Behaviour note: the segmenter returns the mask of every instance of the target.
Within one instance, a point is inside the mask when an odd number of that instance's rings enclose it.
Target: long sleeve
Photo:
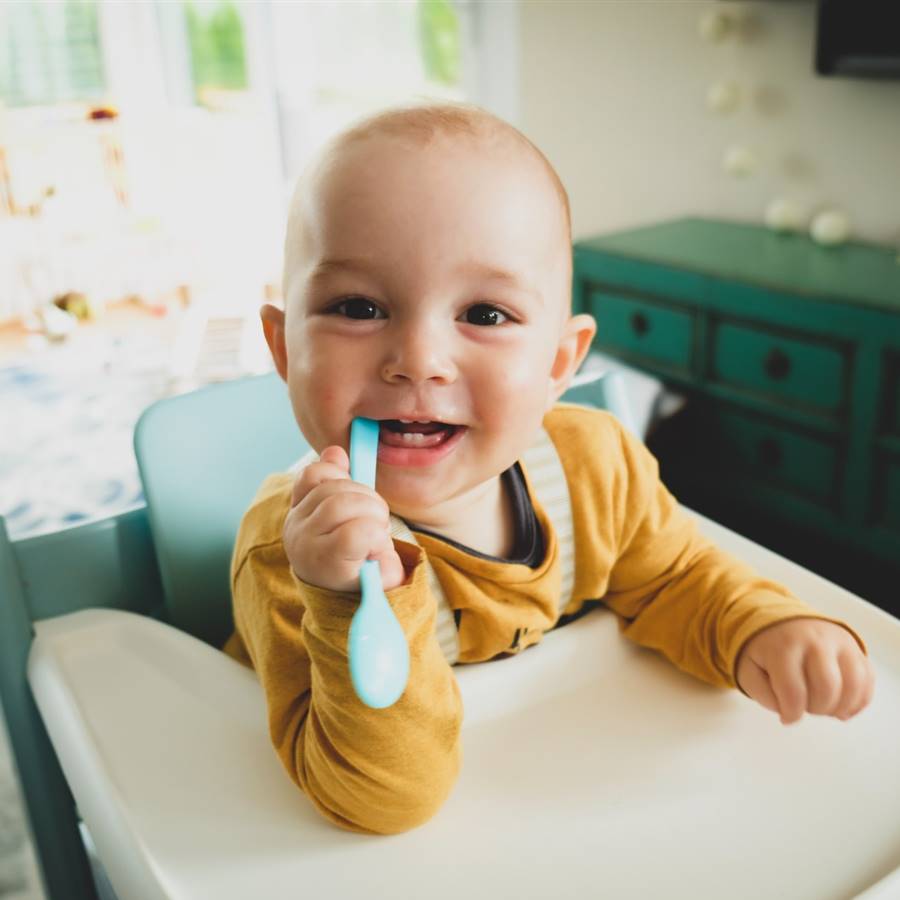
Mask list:
[[[396,546],[411,576],[405,584],[386,593],[410,646],[410,675],[406,691],[394,706],[379,710],[367,708],[356,696],[350,680],[346,647],[350,623],[359,601],[358,594],[339,594],[306,584],[292,574],[279,536],[264,543],[253,542],[253,514],[245,518],[233,561],[232,582],[236,640],[257,672],[266,698],[271,740],[285,769],[323,815],[336,824],[352,831],[387,834],[405,831],[427,821],[440,808],[454,784],[460,767],[462,706],[458,686],[435,637],[436,602],[428,590],[421,549],[398,541]]]
[[[545,420],[565,468],[571,498],[577,562],[573,603],[565,612],[573,612],[589,598],[601,599],[618,616],[623,635],[639,644],[659,651],[681,669],[712,684],[724,687],[735,687],[734,671],[741,650],[748,640],[767,626],[793,618],[812,617],[831,621],[778,584],[759,577],[751,568],[705,539],[660,480],[657,462],[649,451],[608,413],[560,403]],[[835,622],[851,632],[865,652],[863,641],[844,622]]]
[[[647,448],[621,429],[622,458],[627,469],[626,488],[619,503],[618,553],[610,574],[606,605],[620,617],[623,634],[636,643],[659,650],[680,668],[714,685],[735,687],[734,672],[741,649],[750,638],[769,625],[797,617],[828,619],[777,583],[761,578],[749,567],[703,537],[659,479],[658,464]]]

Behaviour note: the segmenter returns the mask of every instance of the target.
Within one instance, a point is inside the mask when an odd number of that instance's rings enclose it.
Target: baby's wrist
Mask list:
[[[292,573],[294,577],[301,585],[318,590],[340,595],[355,595],[358,599],[359,593],[359,584],[358,579],[348,582],[333,581],[316,573],[304,573],[292,568]]]

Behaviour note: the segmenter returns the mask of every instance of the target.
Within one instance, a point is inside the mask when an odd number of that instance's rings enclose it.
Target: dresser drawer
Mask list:
[[[594,288],[588,292],[588,310],[597,320],[596,346],[609,349],[651,364],[656,363],[666,368],[687,373],[690,368],[694,338],[694,313],[665,303],[627,295],[610,290]]]
[[[745,390],[784,407],[836,415],[844,407],[847,359],[837,344],[782,334],[776,330],[722,321],[712,322],[711,380]]]
[[[833,443],[767,420],[735,411],[721,409],[710,422],[712,450],[715,457],[715,466],[732,477],[743,477],[776,485],[811,500],[830,506],[837,496],[839,453]]]

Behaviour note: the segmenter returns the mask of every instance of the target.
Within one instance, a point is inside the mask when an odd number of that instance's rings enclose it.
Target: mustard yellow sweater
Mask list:
[[[289,473],[266,479],[241,524],[232,562],[233,607],[236,630],[224,650],[257,671],[266,697],[271,740],[288,773],[325,817],[343,828],[370,833],[396,833],[426,822],[439,808],[453,787],[461,762],[460,729],[463,713],[457,682],[435,636],[436,601],[430,593],[422,560],[425,553],[459,622],[459,662],[480,662],[537,643],[559,620],[560,551],[552,525],[536,498],[526,469],[526,483],[544,539],[544,558],[536,568],[476,556],[433,536],[414,532],[421,547],[394,541],[411,577],[387,595],[410,643],[410,675],[406,692],[393,707],[373,711],[358,700],[350,682],[346,647],[350,621],[358,603],[358,594],[339,594],[301,582],[291,571],[281,539],[293,478]],[[618,616],[625,637],[661,652],[677,666],[714,686],[734,686],[734,667],[744,642],[775,621],[804,616],[822,617],[777,584],[764,580],[703,538],[659,480],[656,459],[608,413],[560,403],[545,416],[544,425],[559,454],[570,492],[575,545],[574,591],[564,614],[576,613],[588,600],[599,599]]]

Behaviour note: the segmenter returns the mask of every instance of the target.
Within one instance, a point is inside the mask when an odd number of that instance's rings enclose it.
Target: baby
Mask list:
[[[232,568],[235,632],[225,650],[256,669],[266,695],[271,739],[284,767],[325,817],[343,828],[369,833],[399,833],[429,820],[445,800],[460,769],[462,705],[452,666],[520,652],[598,601],[617,615],[623,634],[712,685],[739,689],[789,724],[807,712],[849,719],[870,703],[875,677],[861,640],[844,624],[831,621],[704,540],[661,483],[654,457],[608,413],[557,402],[588,351],[596,328],[590,315],[571,315],[571,237],[567,194],[547,158],[513,127],[477,107],[444,105],[391,110],[368,119],[332,141],[298,185],[289,219],[284,272],[284,311],[268,304],[261,312],[265,335],[303,435],[319,456],[296,473],[273,474],[263,485],[239,528]],[[387,596],[407,636],[410,652],[409,684],[396,705],[380,710],[365,707],[352,691],[347,658],[348,628],[358,604],[358,572],[365,559],[378,559]],[[376,491],[349,480],[349,425],[357,415],[381,421]]]

